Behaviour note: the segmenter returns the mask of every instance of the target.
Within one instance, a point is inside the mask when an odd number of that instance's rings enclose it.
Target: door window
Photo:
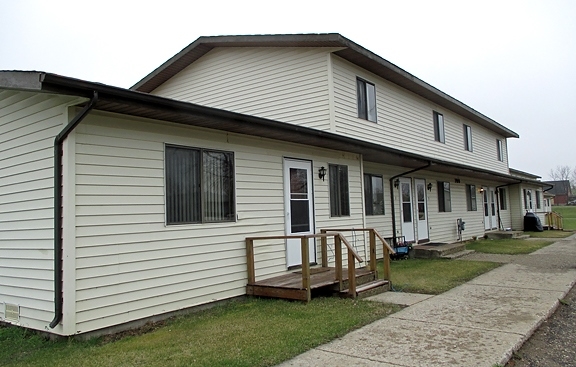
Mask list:
[[[290,168],[290,196],[291,230],[292,233],[310,232],[309,201],[308,194],[307,171],[306,169]]]
[[[401,183],[402,199],[403,216],[403,220],[405,223],[410,222],[412,222],[411,214],[411,207],[410,188],[410,184],[408,183]]]

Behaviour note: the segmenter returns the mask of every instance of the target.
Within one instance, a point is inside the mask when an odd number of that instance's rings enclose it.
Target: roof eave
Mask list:
[[[431,163],[429,171],[488,180],[496,179],[501,182],[512,183],[523,181],[531,181],[508,175],[431,158],[328,132],[277,121],[193,104],[144,93],[52,74],[35,72],[29,75],[22,74],[25,81],[9,84],[21,86],[30,84],[34,91],[86,97],[90,97],[96,90],[99,95],[99,100],[95,108],[103,111],[207,128],[313,146],[326,149],[345,151],[363,155],[365,160],[378,163],[395,165],[408,168],[420,167],[424,164]],[[37,83],[29,83],[35,79],[41,81],[39,89]],[[1,87],[9,87],[0,83]]]

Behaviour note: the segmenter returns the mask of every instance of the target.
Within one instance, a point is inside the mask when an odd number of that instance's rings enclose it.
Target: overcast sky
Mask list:
[[[0,0],[0,70],[38,70],[128,88],[200,36],[248,34],[309,33],[339,33],[518,133],[521,139],[508,139],[510,167],[548,177],[549,170],[559,165],[576,167],[576,0],[511,1],[444,1],[440,0],[412,1],[338,1],[249,1],[170,1],[128,1]]]

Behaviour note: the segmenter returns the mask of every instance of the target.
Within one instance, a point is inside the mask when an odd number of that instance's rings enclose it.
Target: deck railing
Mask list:
[[[363,262],[363,260],[354,249],[343,235],[338,232],[331,231],[319,234],[280,236],[246,237],[246,248],[248,279],[248,284],[253,284],[256,282],[254,249],[254,241],[258,240],[295,239],[300,239],[301,247],[302,279],[302,287],[307,293],[306,300],[310,302],[311,294],[309,251],[309,239],[321,238],[324,243],[327,237],[334,237],[336,255],[335,264],[336,262],[335,279],[340,283],[340,290],[342,290],[343,279],[342,270],[342,242],[347,249],[348,269],[348,283],[349,281],[348,293],[355,298],[356,292],[356,270],[355,261]]]
[[[557,212],[552,211],[545,214],[546,216],[546,223],[549,229],[553,229],[555,228],[559,230],[563,230],[563,219],[562,215]]]
[[[383,279],[390,281],[391,276],[390,265],[390,254],[395,254],[395,252],[385,239],[380,235],[378,231],[373,228],[365,228],[357,229],[345,228],[347,229],[338,228],[336,229],[322,229],[320,233],[327,233],[328,231],[335,232],[369,232],[369,269],[377,273],[376,241],[377,238],[381,242],[383,250]],[[327,247],[327,242],[324,237],[321,241],[322,249],[322,266],[327,266],[328,262]]]

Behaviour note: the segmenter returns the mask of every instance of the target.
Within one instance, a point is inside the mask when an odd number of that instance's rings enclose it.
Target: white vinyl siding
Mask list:
[[[388,81],[366,71],[336,56],[332,56],[336,133],[406,151],[426,156],[432,156],[438,159],[508,174],[507,156],[505,140],[503,142],[503,161],[494,160],[496,154],[494,140],[504,138],[488,129],[466,119]],[[356,81],[358,77],[375,83],[377,91],[376,96],[378,115],[377,124],[357,118]],[[445,137],[445,144],[439,144],[435,141],[434,132],[430,122],[433,111],[443,114]],[[474,152],[463,154],[463,123],[472,126]]]
[[[54,317],[53,252],[54,245],[53,238],[53,140],[67,121],[67,104],[73,100],[69,97],[58,97],[50,95],[3,90],[0,95],[0,320],[4,318],[4,302],[20,305],[20,324],[42,331]]]
[[[330,219],[327,181],[323,181],[314,173],[314,187],[316,228],[339,227],[363,227],[360,162],[357,156],[223,133],[144,121],[122,119],[107,115],[91,115],[76,130],[77,291],[77,329],[85,331],[245,294],[246,274],[245,236],[283,235],[284,229],[283,158],[312,159],[314,172],[330,163],[348,165],[350,191],[350,217]],[[235,165],[237,221],[233,222],[166,226],[164,220],[164,144],[188,146],[234,152]],[[255,246],[257,280],[286,272],[285,245],[283,241],[256,241]],[[357,246],[363,247],[362,237],[358,236]]]
[[[428,192],[429,202],[429,216],[430,238],[432,242],[444,242],[451,243],[457,241],[457,219],[461,218],[466,224],[465,229],[462,233],[463,240],[471,239],[474,237],[480,238],[484,235],[483,214],[482,210],[468,211],[466,188],[468,183],[473,183],[477,189],[482,186],[482,182],[478,182],[475,178],[460,177],[460,183],[455,182],[454,177],[448,176],[439,176],[433,175],[429,181],[434,182],[437,180],[450,183],[451,206],[451,212],[438,212],[437,190],[439,189],[435,183],[431,192]],[[476,193],[477,205],[480,205],[479,200],[478,192]],[[494,182],[489,185],[495,186]]]
[[[153,91],[152,94],[203,105],[324,130],[330,130],[328,80],[328,52],[334,49],[302,48],[243,48],[225,47],[212,50]]]

